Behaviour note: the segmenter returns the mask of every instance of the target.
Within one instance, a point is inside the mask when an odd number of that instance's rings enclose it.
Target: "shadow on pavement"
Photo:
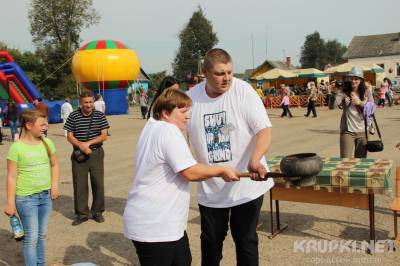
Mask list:
[[[65,217],[71,220],[73,220],[75,217],[73,210],[74,208],[73,198],[71,196],[61,195],[58,199],[53,202],[53,211],[55,211],[61,214]],[[106,211],[114,212],[115,213],[122,216],[124,209],[126,201],[127,200],[122,198],[108,197],[106,195],[105,200],[105,205]],[[91,202],[89,200],[89,207],[91,206]]]
[[[288,228],[281,233],[282,235],[301,236],[305,236],[317,239],[325,239],[329,240],[333,238],[339,238],[345,240],[354,240],[358,241],[369,240],[369,235],[370,229],[365,224],[350,222],[343,220],[328,219],[322,218],[312,215],[299,214],[280,212],[280,224],[288,224]],[[271,226],[270,211],[262,211],[260,217],[258,230],[268,234],[271,234]],[[329,226],[327,226],[325,231],[313,229],[315,223],[334,223],[343,226],[344,228],[338,236],[330,233]],[[375,227],[375,235],[377,240],[389,239],[389,231],[379,229]],[[276,226],[275,213],[274,214],[274,226],[276,231]],[[325,238],[320,235],[325,235],[330,237]],[[366,222],[368,218],[366,214]],[[311,233],[315,231],[315,234]]]
[[[8,230],[0,229],[0,266],[7,266],[22,265],[24,264],[23,253],[23,245],[22,241],[18,241],[14,240],[13,235],[12,237],[11,227],[9,231]]]
[[[369,226],[360,223],[348,222],[344,220],[326,219],[311,215],[281,212],[280,213],[280,220],[281,226],[286,223],[289,227],[280,234],[285,235],[311,237],[317,239],[325,239],[329,240],[333,238],[340,238],[346,240],[356,240],[358,241],[369,240]],[[261,211],[257,229],[257,231],[265,234],[270,235],[271,231],[271,224],[270,211]],[[339,235],[330,234],[329,227],[324,231],[318,230],[313,228],[316,223],[335,223],[344,227],[344,228]],[[389,239],[390,232],[375,227],[376,240],[382,240]],[[197,224],[201,223],[200,215],[198,215],[188,221],[188,223]],[[381,208],[377,207],[375,209],[375,213],[390,214]],[[275,212],[273,221],[275,230],[277,226]],[[191,211],[196,211],[198,214],[198,208],[190,207]],[[368,222],[368,217],[366,214],[365,221]],[[327,235],[326,239],[320,235]],[[315,231],[315,234],[311,233]]]
[[[340,133],[339,130],[330,130],[320,129],[322,130],[318,129],[308,129],[308,131],[315,132],[315,133],[328,134],[338,135]]]
[[[87,240],[88,248],[81,246],[69,246],[66,250],[63,263],[68,265],[80,262],[91,262],[100,265],[139,265],[139,263],[133,244],[128,240],[124,238],[123,234],[119,233],[101,232],[92,232],[88,234]]]

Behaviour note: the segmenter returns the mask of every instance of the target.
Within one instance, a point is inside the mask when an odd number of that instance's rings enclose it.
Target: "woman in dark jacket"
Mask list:
[[[17,141],[19,137],[18,130],[19,120],[19,116],[17,107],[15,103],[15,102],[12,101],[8,103],[7,108],[6,117],[7,115],[8,124],[10,128],[12,139],[13,141]]]
[[[156,100],[161,94],[162,92],[168,88],[174,87],[172,88],[178,89],[180,85],[179,81],[175,78],[171,76],[166,76],[161,82],[159,86],[152,102],[148,110],[147,115],[147,119],[149,119],[152,114],[152,110],[153,104]]]

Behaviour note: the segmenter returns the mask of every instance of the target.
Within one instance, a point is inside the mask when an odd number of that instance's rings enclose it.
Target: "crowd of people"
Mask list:
[[[179,90],[179,81],[172,77],[166,77],[161,83],[149,108],[147,94],[140,89],[140,102],[142,118],[148,119],[140,135],[136,148],[133,184],[129,192],[123,215],[125,237],[132,241],[141,265],[191,265],[192,260],[188,237],[186,231],[189,209],[191,182],[198,182],[197,197],[201,220],[201,264],[205,266],[219,265],[222,258],[223,243],[229,228],[235,244],[237,265],[259,265],[257,226],[264,194],[274,186],[272,179],[258,183],[269,170],[265,155],[271,146],[272,125],[259,94],[247,82],[233,77],[233,65],[231,56],[224,49],[214,48],[206,53],[202,70],[206,79],[186,92]],[[7,205],[4,212],[10,217],[18,213],[25,231],[23,250],[25,265],[45,265],[45,239],[53,201],[58,198],[59,166],[54,143],[46,134],[48,127],[48,107],[38,98],[33,109],[26,109],[21,116],[21,136],[12,128],[14,143],[10,146],[7,158]],[[91,219],[98,223],[105,222],[104,171],[104,153],[103,144],[108,138],[109,124],[105,115],[106,106],[100,94],[95,101],[91,91],[83,91],[80,96],[80,108],[74,111],[67,98],[61,108],[66,138],[72,147],[71,158],[75,216],[71,226],[77,226]],[[337,105],[342,111],[340,130],[340,157],[363,158],[367,156],[363,107],[373,100],[373,92],[365,80],[361,69],[353,68],[349,75],[350,79],[345,85],[335,81],[327,85],[328,107]],[[315,103],[318,92],[317,84],[310,84],[306,116],[312,115],[317,118]],[[290,88],[282,86],[282,116],[292,117],[290,109]],[[7,110],[7,118],[17,126],[18,114],[12,115],[14,108],[11,103]],[[92,206],[88,205],[89,191],[88,178],[92,188]],[[240,172],[250,172],[251,179],[240,179]],[[190,149],[184,134],[187,133]]]
[[[307,96],[307,112],[313,110],[313,104],[315,104],[318,97],[322,97],[324,105],[328,106],[329,109],[333,109],[337,106],[336,101],[336,97],[338,92],[342,91],[345,84],[345,80],[333,80],[332,82],[321,80],[319,84],[314,81],[310,81],[301,86],[296,84],[292,86],[281,83],[278,89],[273,85],[267,89],[259,84],[255,88],[258,94],[263,101],[265,107],[272,107],[271,102],[271,97],[280,96],[284,97],[285,95],[292,96]],[[365,80],[366,87],[370,92],[373,98],[373,100],[379,107],[383,107],[387,104],[390,108],[395,102],[394,91],[391,80],[385,77],[379,86],[373,86],[369,81]],[[314,103],[309,103],[311,98],[313,102]],[[281,107],[283,108],[282,102]]]

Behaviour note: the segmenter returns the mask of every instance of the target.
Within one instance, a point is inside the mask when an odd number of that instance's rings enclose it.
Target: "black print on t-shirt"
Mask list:
[[[226,112],[222,110],[222,112],[204,115],[204,126],[205,130],[207,147],[208,155],[208,159],[209,163],[215,163],[226,162],[232,160],[231,146],[230,139],[230,130],[226,130],[228,125],[227,126]]]

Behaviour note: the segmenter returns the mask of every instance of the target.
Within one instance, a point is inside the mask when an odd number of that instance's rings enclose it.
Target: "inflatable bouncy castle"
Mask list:
[[[125,114],[128,112],[127,91],[128,86],[136,79],[140,72],[140,65],[139,60],[135,52],[120,42],[113,40],[97,40],[85,44],[77,51],[73,57],[72,64],[72,71],[75,78],[85,88],[91,90],[96,94],[101,94],[106,104],[106,114]]]
[[[35,98],[41,97],[39,92],[18,64],[14,60],[12,56],[6,51],[0,51],[0,57],[6,62],[0,62],[0,98],[6,101],[10,99],[14,101],[17,104],[25,104],[32,103]]]
[[[41,97],[41,95],[25,73],[13,58],[7,51],[0,51],[0,105],[3,109],[8,101],[14,101],[20,111],[27,108],[34,108],[32,103],[34,99]],[[64,101],[51,101],[43,100],[49,109],[49,115],[48,119],[50,123],[57,123],[62,121],[60,115],[60,108]]]

